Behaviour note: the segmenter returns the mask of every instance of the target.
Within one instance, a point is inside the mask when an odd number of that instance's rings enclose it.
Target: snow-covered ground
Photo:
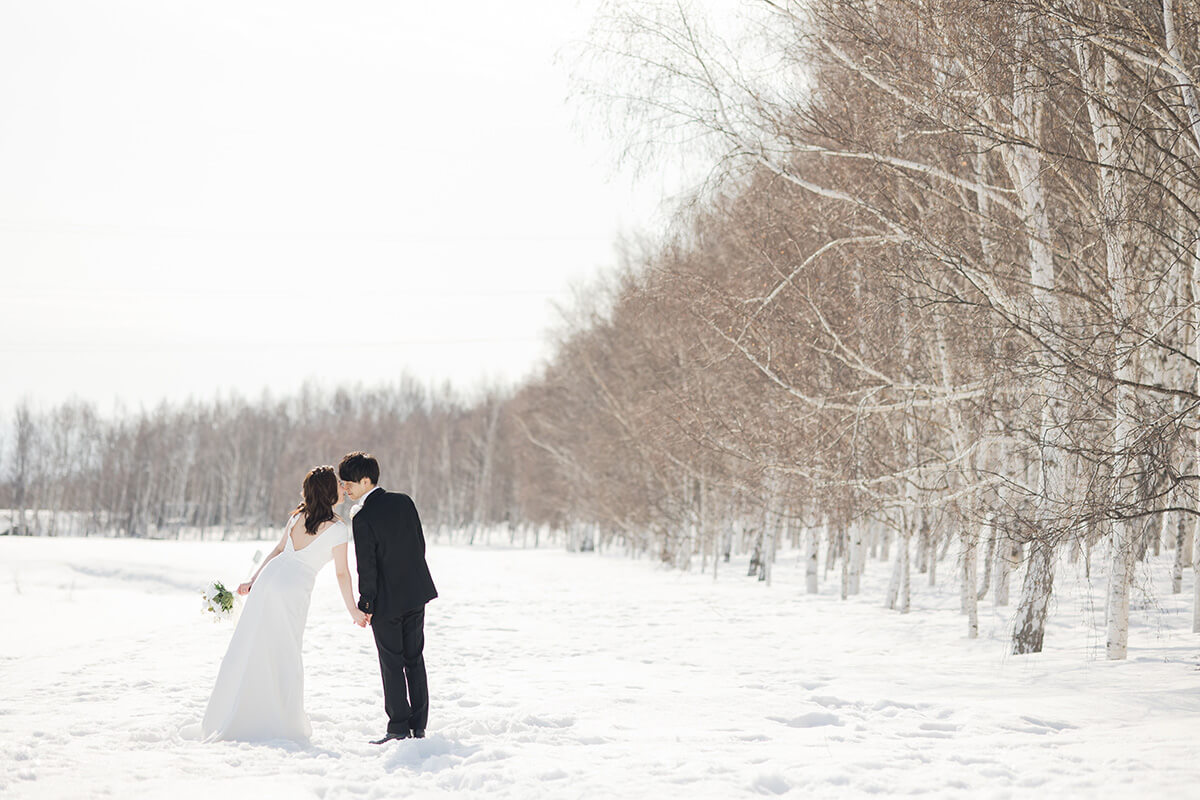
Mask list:
[[[428,738],[372,746],[384,729],[379,676],[370,634],[351,625],[328,566],[318,579],[305,641],[306,705],[315,730],[310,746],[198,742],[187,733],[199,721],[232,627],[199,615],[199,587],[215,578],[234,584],[251,571],[253,554],[271,543],[0,538],[0,798],[411,798],[465,796],[540,798],[795,796],[1112,797],[1200,795],[1200,769],[1191,739],[1200,719],[1200,636],[1190,634],[1190,571],[1182,597],[1166,594],[1166,561],[1153,565],[1154,580],[1135,597],[1128,662],[1103,661],[1103,584],[1064,564],[1045,654],[1021,657],[1006,654],[1012,609],[981,604],[981,639],[968,642],[953,584],[930,588],[916,575],[912,613],[906,617],[880,608],[887,566],[869,563],[863,594],[843,603],[830,579],[819,596],[806,596],[794,554],[781,559],[772,588],[743,577],[744,563],[726,567],[720,578],[667,571],[648,561],[567,552],[432,546],[429,560],[442,597],[429,606],[426,629],[432,706]]]

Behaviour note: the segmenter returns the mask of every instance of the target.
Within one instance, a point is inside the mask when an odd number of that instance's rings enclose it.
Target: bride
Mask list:
[[[333,559],[341,594],[354,623],[365,627],[368,618],[354,604],[347,561],[348,526],[332,510],[345,497],[331,465],[313,468],[303,480],[303,500],[287,524],[282,538],[249,582],[238,587],[238,593],[248,596],[218,673],[201,728],[204,740],[258,740],[275,739],[308,740],[312,729],[303,707],[302,639],[316,573]]]

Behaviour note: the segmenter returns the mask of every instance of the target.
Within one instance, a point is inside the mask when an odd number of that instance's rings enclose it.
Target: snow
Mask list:
[[[1200,770],[1189,750],[1200,706],[1199,637],[1190,633],[1190,572],[1182,595],[1168,595],[1169,553],[1140,571],[1131,614],[1130,658],[1122,662],[1103,661],[1103,579],[1084,577],[1081,564],[1061,564],[1045,654],[1008,656],[1013,609],[980,604],[980,640],[969,641],[953,583],[931,588],[914,575],[912,614],[902,616],[881,607],[888,566],[869,562],[862,594],[842,602],[834,571],[818,596],[805,595],[801,554],[783,554],[769,587],[744,577],[745,564],[722,565],[720,581],[614,555],[432,545],[428,557],[442,596],[427,609],[426,654],[432,696],[429,738],[372,746],[384,729],[380,681],[371,636],[349,622],[330,567],[318,577],[305,641],[306,705],[315,732],[308,747],[284,742],[204,744],[193,737],[233,625],[204,618],[199,612],[201,588],[213,579],[238,584],[272,543],[0,538],[0,796],[11,798],[141,797],[204,798],[645,797],[725,798],[742,796],[1117,797],[1194,792]]]

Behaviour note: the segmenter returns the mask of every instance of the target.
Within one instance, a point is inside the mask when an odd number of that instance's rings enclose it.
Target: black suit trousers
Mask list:
[[[424,637],[423,629],[425,608],[421,607],[404,612],[398,617],[384,619],[372,617],[371,625],[378,651],[384,691],[385,709],[389,720],[387,728],[388,733],[405,733],[411,730],[424,730],[427,725],[429,706],[428,683],[423,657]]]

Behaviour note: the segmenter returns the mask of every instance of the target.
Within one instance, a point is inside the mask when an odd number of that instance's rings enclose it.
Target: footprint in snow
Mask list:
[[[957,732],[961,726],[953,723],[931,722],[924,722],[919,725],[919,729],[930,731],[953,732]]]
[[[751,784],[751,788],[759,794],[776,795],[786,794],[792,787],[790,783],[782,776],[777,774],[763,774],[756,777]]]
[[[768,719],[796,728],[806,728],[826,726],[839,726],[843,724],[837,715],[831,713],[814,711],[792,718],[777,717],[773,716]]]
[[[1030,732],[1040,733],[1055,732],[1059,732],[1070,729],[1075,729],[1078,727],[1069,723],[1042,719],[1029,716],[1021,716],[1022,720],[1042,730],[1030,730]]]

